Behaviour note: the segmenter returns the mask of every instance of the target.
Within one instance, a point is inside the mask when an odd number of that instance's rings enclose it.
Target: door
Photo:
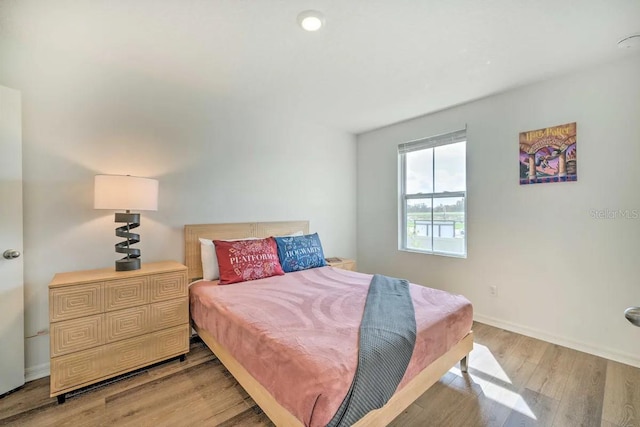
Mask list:
[[[23,241],[22,218],[22,153],[21,130],[21,97],[19,91],[0,86],[0,395],[24,384],[25,375],[24,362],[24,306],[23,283],[23,257],[19,254],[22,250]]]

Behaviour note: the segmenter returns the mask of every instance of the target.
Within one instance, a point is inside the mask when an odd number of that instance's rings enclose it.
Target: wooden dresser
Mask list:
[[[356,271],[356,261],[352,259],[342,258],[328,258],[326,260],[328,265],[336,268],[340,268],[345,270]]]
[[[62,273],[56,274],[49,285],[50,353],[50,397],[57,396],[59,404],[65,401],[65,393],[172,357],[183,356],[189,351],[190,326],[187,281],[187,268],[180,263],[169,261],[143,264],[140,270],[117,272],[112,268]]]

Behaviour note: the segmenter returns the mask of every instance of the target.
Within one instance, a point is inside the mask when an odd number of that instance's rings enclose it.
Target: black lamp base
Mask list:
[[[127,259],[126,258],[115,261],[115,271],[126,271],[139,270],[141,267],[141,262],[139,258],[131,258]]]
[[[140,226],[140,215],[137,213],[131,213],[128,211],[125,213],[115,213],[115,222],[120,223],[126,223],[126,225],[116,228],[116,236],[127,239],[114,245],[117,253],[125,254],[125,257],[115,262],[115,267],[116,271],[129,271],[141,269],[140,254],[140,250],[136,248],[132,248],[131,245],[140,242],[140,235],[130,231]]]

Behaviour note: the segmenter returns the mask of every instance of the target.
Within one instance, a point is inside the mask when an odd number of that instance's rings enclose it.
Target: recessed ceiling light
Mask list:
[[[322,13],[312,10],[309,10],[302,12],[298,15],[297,20],[300,26],[305,30],[311,32],[317,31],[323,27],[325,23],[325,19]]]
[[[618,47],[621,48],[625,49],[636,48],[640,47],[640,34],[636,34],[624,38],[619,41],[618,43]]]

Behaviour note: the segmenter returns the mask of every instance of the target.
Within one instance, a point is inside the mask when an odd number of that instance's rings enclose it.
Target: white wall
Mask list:
[[[255,111],[248,105],[231,105],[222,93],[201,93],[196,88],[178,87],[171,79],[141,74],[133,70],[116,70],[110,66],[107,54],[103,63],[80,61],[63,52],[27,47],[4,40],[0,42],[0,83],[23,92],[24,233],[25,289],[25,329],[28,336],[48,328],[48,283],[56,272],[108,267],[116,260],[113,211],[93,210],[93,175],[102,173],[128,174],[157,178],[160,182],[159,211],[142,213],[141,248],[143,262],[169,259],[183,261],[183,225],[193,223],[295,220],[309,220],[311,230],[319,232],[327,256],[355,257],[356,163],[355,138],[349,134],[329,129],[291,117],[283,117],[276,111]],[[48,374],[49,341],[46,335],[26,340],[26,362],[28,379]]]
[[[593,219],[591,210],[640,209],[638,164],[640,155],[640,56],[628,60],[586,70],[359,135],[357,139],[358,223],[357,241],[359,270],[404,277],[414,282],[463,294],[473,302],[477,320],[635,365],[640,367],[640,330],[624,320],[623,311],[629,305],[640,305],[640,219]],[[459,259],[397,251],[397,144],[462,128],[467,124],[468,259]],[[520,186],[518,182],[518,132],[566,123],[577,121],[578,159],[578,182]],[[489,285],[498,286],[497,297],[490,296]]]

